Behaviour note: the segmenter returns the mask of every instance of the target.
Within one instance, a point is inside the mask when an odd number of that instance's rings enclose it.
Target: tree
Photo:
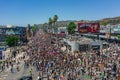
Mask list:
[[[28,24],[27,29],[28,29],[28,33],[29,37],[30,37],[32,33],[31,32],[31,26],[32,25]]]
[[[52,18],[49,18],[49,23],[48,21],[49,27],[49,29],[52,29],[52,25],[53,21]]]
[[[6,38],[6,44],[11,47],[14,46],[16,46],[18,44],[19,38],[19,37],[14,36],[10,36]]]
[[[58,16],[56,15],[55,14],[53,19],[54,25],[54,27],[56,27],[56,23],[58,19]]]
[[[103,21],[100,22],[101,25],[106,26],[107,24],[107,22]]]
[[[69,34],[73,34],[75,32],[76,26],[74,22],[70,22],[67,28],[68,28],[68,32]]]
[[[54,25],[54,29],[58,28],[57,27],[57,23],[56,25],[58,18],[57,14],[56,16],[55,14],[53,20]]]
[[[46,32],[47,32],[47,23],[45,23],[42,25],[42,29]]]
[[[120,39],[120,35],[117,35],[118,39]]]
[[[37,25],[35,23],[32,27],[33,36],[34,36],[37,30]]]

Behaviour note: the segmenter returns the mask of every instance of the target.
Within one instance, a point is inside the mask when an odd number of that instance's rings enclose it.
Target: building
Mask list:
[[[103,49],[103,41],[95,40],[90,39],[88,38],[75,36],[71,36],[71,37],[64,38],[64,42],[68,45],[67,49],[68,47],[71,52],[78,51],[83,51],[84,52],[90,50],[99,50]]]
[[[68,34],[67,27],[66,26],[64,27],[58,27],[58,34],[60,34],[61,32],[65,32],[63,33]]]
[[[100,28],[100,33],[103,33],[110,32],[111,29],[111,33],[118,33],[119,35],[120,31],[120,24],[117,25],[107,25],[105,26],[101,25]]]
[[[11,36],[18,36],[19,37],[21,42],[26,42],[27,41],[26,34],[26,27],[15,26],[9,27],[5,26],[7,27],[0,27],[0,42],[5,42],[6,37]]]

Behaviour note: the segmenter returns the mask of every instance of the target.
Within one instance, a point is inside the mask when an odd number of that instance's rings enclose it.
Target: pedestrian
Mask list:
[[[16,68],[18,72],[20,71],[19,66],[18,64]]]
[[[11,66],[10,72],[13,73],[14,73],[13,68],[13,66]]]
[[[32,67],[29,72],[31,77],[32,75],[33,77],[32,73]]]

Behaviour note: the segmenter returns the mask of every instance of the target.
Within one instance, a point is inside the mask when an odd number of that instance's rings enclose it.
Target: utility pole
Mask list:
[[[110,40],[111,38],[111,25],[110,27]]]

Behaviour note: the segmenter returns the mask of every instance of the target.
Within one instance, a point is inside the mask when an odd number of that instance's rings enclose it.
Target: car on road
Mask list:
[[[32,76],[24,76],[21,78],[17,80],[33,80]]]

